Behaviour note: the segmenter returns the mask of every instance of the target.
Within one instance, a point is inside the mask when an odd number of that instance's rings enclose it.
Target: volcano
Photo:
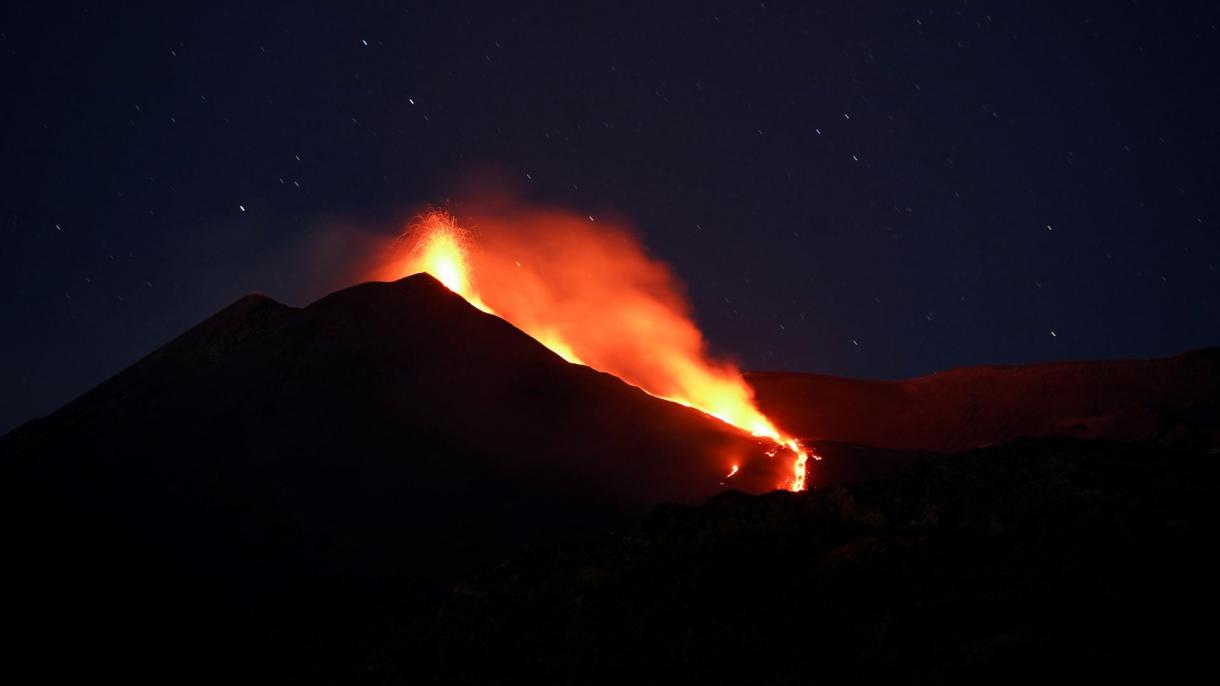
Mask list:
[[[327,673],[317,654],[354,659],[343,647],[361,645],[360,627],[382,627],[396,615],[446,589],[444,583],[523,544],[576,539],[625,519],[660,501],[697,502],[720,490],[731,465],[741,465],[734,487],[768,491],[782,476],[757,439],[697,411],[650,396],[612,377],[565,361],[503,320],[480,312],[429,276],[421,274],[390,283],[370,283],[343,290],[299,310],[258,295],[246,296],[50,416],[30,422],[0,440],[8,565],[22,581],[19,602],[11,609],[37,663],[39,646],[95,646],[89,660],[112,665],[159,664],[290,663],[307,672]]]
[[[828,485],[893,474],[943,453],[1005,443],[1018,436],[1069,436],[1185,446],[1207,466],[1217,438],[1217,353],[1214,349],[1161,360],[975,368],[904,382],[872,382],[802,374],[749,374],[760,408],[827,458],[810,470],[816,493],[772,493],[791,468],[770,443],[700,411],[655,397],[610,375],[568,361],[507,322],[481,310],[428,275],[358,285],[297,309],[258,295],[244,297],[57,412],[0,437],[0,496],[9,586],[4,618],[13,636],[2,671],[63,677],[116,673],[131,680],[208,681],[241,673],[243,680],[324,683],[356,679],[391,646],[416,645],[401,662],[414,664],[429,644],[445,659],[443,674],[467,662],[467,647],[503,657],[506,631],[539,651],[569,606],[586,642],[571,649],[590,670],[609,637],[589,628],[604,622],[630,633],[613,611],[624,599],[649,630],[696,638],[728,626],[715,608],[784,607],[770,630],[751,608],[755,657],[772,641],[813,616],[795,616],[824,545],[793,556],[817,527],[800,512],[847,507]],[[999,482],[1041,447],[960,456],[953,469],[969,484]],[[659,503],[685,504],[680,531],[620,533]],[[958,486],[939,486],[932,500],[894,514],[895,537],[958,497]],[[532,567],[527,582],[506,562],[526,546],[559,563]],[[852,512],[834,540],[873,535],[873,514]],[[928,481],[918,473],[890,486],[865,488],[923,493]],[[686,648],[671,643],[666,659],[676,675],[688,668]],[[490,567],[495,591],[462,581]],[[600,586],[601,569],[640,587]],[[707,657],[729,655],[728,643],[698,644]],[[686,620],[689,597],[701,598],[697,626]],[[480,683],[495,675],[494,663],[471,666]],[[1098,480],[1081,476],[1081,498],[1091,498]],[[530,675],[532,662],[513,656],[518,676]],[[1138,471],[1138,447],[1118,454]],[[1139,479],[1106,475],[1124,490]],[[673,510],[662,509],[648,521],[669,522]],[[594,557],[577,554],[587,545],[601,546]]]

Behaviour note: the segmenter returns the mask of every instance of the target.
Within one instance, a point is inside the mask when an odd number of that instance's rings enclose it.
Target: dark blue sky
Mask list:
[[[255,289],[296,305],[343,285],[341,244],[320,257],[308,247],[325,227],[350,225],[392,232],[425,203],[443,203],[456,177],[489,163],[518,180],[533,200],[631,216],[650,247],[685,279],[700,322],[715,346],[750,368],[807,370],[868,377],[907,377],[965,364],[1167,354],[1220,342],[1220,163],[1220,9],[1214,3],[928,3],[758,3],[427,3],[431,8],[394,3],[201,3],[187,11],[159,4],[88,8],[50,1],[0,9],[0,73],[3,79],[3,239],[0,250],[0,431],[54,409],[245,292]]]

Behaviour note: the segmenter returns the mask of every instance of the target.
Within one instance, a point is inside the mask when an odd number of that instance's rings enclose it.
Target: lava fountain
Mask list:
[[[701,332],[694,324],[680,286],[668,266],[650,257],[633,234],[621,227],[557,211],[524,210],[475,218],[478,240],[444,211],[431,211],[414,220],[405,235],[410,247],[406,259],[391,266],[390,279],[425,271],[484,312],[495,314],[523,330],[569,362],[582,364],[613,375],[657,397],[692,407],[773,444],[767,455],[793,454],[791,476],[777,486],[794,491],[805,490],[808,459],[819,459],[796,439],[781,432],[756,406],[749,386],[735,365],[711,359]],[[726,479],[739,471],[735,464]]]

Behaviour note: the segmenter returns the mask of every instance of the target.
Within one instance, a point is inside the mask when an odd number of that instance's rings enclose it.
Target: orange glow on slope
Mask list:
[[[805,490],[807,462],[811,453],[794,438],[783,434],[756,407],[750,389],[736,366],[709,358],[703,336],[693,322],[679,285],[666,265],[648,256],[636,238],[622,227],[560,212],[528,210],[475,218],[478,242],[448,214],[432,210],[414,222],[407,233],[412,246],[407,263],[396,267],[397,277],[426,271],[481,310],[506,319],[570,362],[583,364],[616,376],[658,397],[694,408],[775,444],[768,454],[774,456],[782,449],[794,454],[791,476],[780,487],[795,491]]]

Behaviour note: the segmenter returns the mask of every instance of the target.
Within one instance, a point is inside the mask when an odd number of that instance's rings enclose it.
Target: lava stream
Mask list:
[[[652,395],[699,410],[774,444],[767,454],[773,457],[783,450],[794,454],[791,476],[778,486],[793,491],[805,491],[808,458],[820,459],[793,437],[783,434],[755,405],[750,388],[734,366],[709,359],[701,333],[690,318],[682,291],[667,266],[649,257],[631,233],[610,224],[555,211],[530,211],[479,219],[479,244],[446,213],[432,210],[413,223],[407,234],[412,246],[406,263],[394,265],[394,277],[426,271],[482,311],[502,317],[535,338],[569,362],[583,364],[614,375]]]

